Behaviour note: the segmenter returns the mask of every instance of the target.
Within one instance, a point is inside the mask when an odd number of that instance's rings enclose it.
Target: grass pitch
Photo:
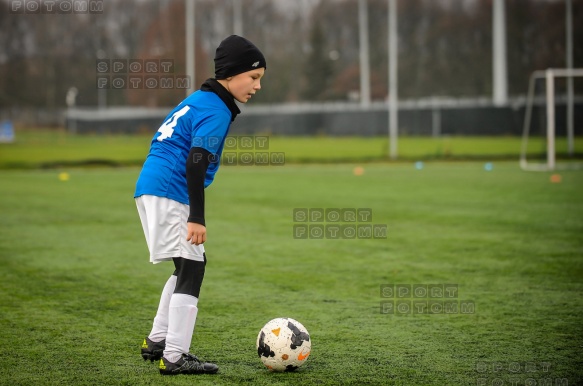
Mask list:
[[[0,339],[2,383],[14,385],[62,384],[73,385],[234,385],[392,385],[533,384],[530,380],[573,385],[583,383],[583,330],[583,171],[561,171],[561,183],[550,183],[550,173],[522,173],[514,163],[494,162],[492,171],[485,171],[482,163],[462,163],[428,163],[419,171],[411,164],[366,164],[362,176],[353,175],[354,164],[326,165],[289,165],[278,167],[223,167],[207,192],[208,264],[191,351],[221,366],[219,375],[162,377],[154,364],[143,362],[138,352],[142,339],[149,331],[163,284],[172,271],[171,264],[149,265],[147,250],[132,195],[138,168],[66,170],[71,177],[65,182],[57,178],[62,170],[0,171]],[[312,337],[312,353],[305,366],[294,373],[269,373],[262,365],[254,349],[257,332],[270,319],[281,316],[293,317],[305,325]],[[371,208],[373,224],[387,224],[386,239],[299,239],[294,237],[294,210],[302,209]],[[435,298],[389,297],[388,285],[457,285],[457,301],[473,302],[475,308],[465,313],[384,313],[399,302],[430,301]]]
[[[8,144],[0,143],[0,169],[25,169],[79,166],[141,166],[148,152],[151,135],[72,135],[62,130],[37,130],[17,130],[15,142]],[[284,153],[286,163],[330,163],[383,162],[389,160],[388,151],[389,145],[387,137],[292,137],[266,136],[267,151]],[[456,137],[445,136],[436,138],[430,137],[400,137],[398,141],[398,158],[403,161],[432,160],[478,160],[489,161],[512,160],[518,162],[521,148],[521,137]],[[582,160],[583,156],[583,138],[574,139],[574,156],[567,156],[567,140],[560,136],[556,141],[556,152],[558,159]],[[546,147],[544,138],[536,136],[530,139],[526,149],[529,160],[542,159],[546,157]],[[236,138],[241,138],[234,129],[231,135]],[[245,152],[243,148],[236,148],[236,152]]]

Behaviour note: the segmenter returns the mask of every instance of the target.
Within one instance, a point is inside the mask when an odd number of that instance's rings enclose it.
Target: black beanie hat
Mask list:
[[[216,50],[214,61],[215,63],[215,79],[224,79],[245,72],[260,68],[266,68],[266,61],[260,50],[250,41],[242,37],[235,35],[231,35],[222,41]]]

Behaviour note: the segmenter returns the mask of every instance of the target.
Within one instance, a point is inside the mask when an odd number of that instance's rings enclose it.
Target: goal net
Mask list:
[[[566,105],[566,129],[566,137],[567,153],[572,157],[574,150],[574,122],[573,115],[574,107],[573,78],[583,77],[583,69],[548,69],[546,70],[533,72],[530,78],[525,113],[520,160],[520,166],[523,170],[538,171],[550,171],[558,169],[578,167],[581,165],[573,163],[558,164],[556,147],[557,119],[556,109],[557,103],[555,89],[557,79],[567,79],[567,95],[563,99]],[[529,161],[527,157],[529,153],[529,138],[534,138],[530,134],[535,104],[544,106],[545,112],[544,117],[541,121],[545,129],[546,155],[546,160]],[[537,97],[535,93],[537,82],[541,84],[544,79],[545,88],[545,94],[543,98]]]

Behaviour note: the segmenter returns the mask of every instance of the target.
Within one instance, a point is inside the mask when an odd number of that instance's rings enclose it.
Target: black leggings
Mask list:
[[[204,262],[186,259],[181,257],[173,258],[175,269],[173,275],[177,276],[176,288],[175,288],[174,293],[187,294],[199,298],[200,290],[204,276],[206,263],[207,259],[205,254],[203,254],[204,258]]]

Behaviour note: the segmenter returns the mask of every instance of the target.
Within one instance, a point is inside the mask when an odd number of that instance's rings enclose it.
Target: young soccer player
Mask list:
[[[159,370],[162,375],[214,373],[218,371],[218,365],[203,362],[189,352],[198,310],[198,300],[207,262],[204,245],[207,238],[204,208],[205,197],[204,189],[211,184],[219,167],[220,158],[229,127],[240,111],[234,100],[245,103],[262,88],[260,82],[266,69],[266,61],[260,50],[248,40],[240,36],[232,35],[223,40],[215,51],[215,78],[207,79],[198,90],[189,96],[170,112],[152,140],[151,147],[136,184],[135,198],[150,254],[150,261],[155,264],[165,261],[173,261],[175,270],[164,286],[157,311],[150,334],[144,340],[141,350],[142,357],[152,361],[160,359]]]

